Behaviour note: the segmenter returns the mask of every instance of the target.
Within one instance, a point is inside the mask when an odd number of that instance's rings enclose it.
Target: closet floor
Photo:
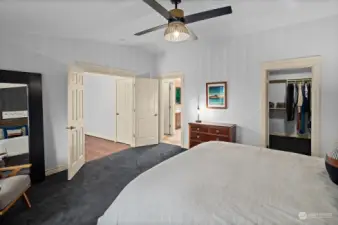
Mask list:
[[[119,152],[127,149],[131,147],[128,144],[118,143],[100,138],[95,137],[87,135],[85,135],[85,144],[86,158],[86,162],[98,159],[109,155],[113,153]]]

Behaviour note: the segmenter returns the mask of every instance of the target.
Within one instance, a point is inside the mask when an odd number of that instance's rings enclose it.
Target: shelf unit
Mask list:
[[[298,135],[294,134],[290,134],[276,133],[272,133],[269,135],[279,136],[286,137],[290,137],[302,139],[311,139],[311,134]]]
[[[286,110],[286,108],[268,108],[271,110]]]

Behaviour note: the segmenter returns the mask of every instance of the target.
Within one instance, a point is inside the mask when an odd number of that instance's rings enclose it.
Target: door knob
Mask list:
[[[119,115],[119,113],[116,113],[116,115]]]
[[[66,128],[66,129],[71,130],[75,129],[77,127],[71,126],[67,127]]]
[[[159,114],[154,114],[154,116],[157,116]]]

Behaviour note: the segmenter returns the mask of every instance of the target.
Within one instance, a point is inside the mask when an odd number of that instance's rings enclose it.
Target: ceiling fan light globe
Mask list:
[[[184,23],[180,22],[171,22],[166,29],[164,35],[165,40],[172,42],[180,42],[189,39],[190,35],[190,34]]]

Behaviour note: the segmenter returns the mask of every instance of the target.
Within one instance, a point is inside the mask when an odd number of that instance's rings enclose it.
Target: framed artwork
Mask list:
[[[207,108],[220,109],[227,109],[227,82],[215,82],[211,83],[207,83],[206,86],[206,106]]]
[[[180,87],[176,87],[176,89],[175,100],[176,104],[181,104],[181,88]]]

